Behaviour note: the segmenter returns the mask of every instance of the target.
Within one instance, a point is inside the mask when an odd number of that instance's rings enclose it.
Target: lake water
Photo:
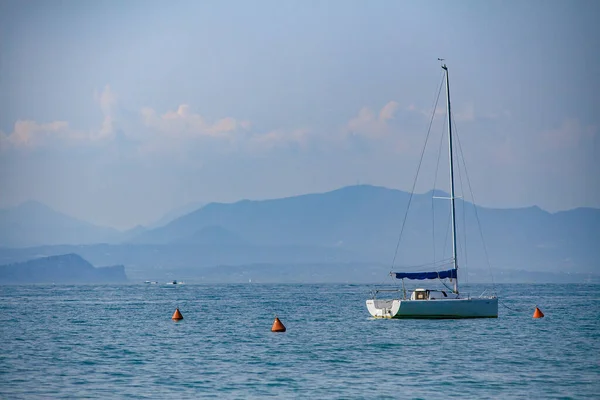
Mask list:
[[[468,320],[372,320],[364,304],[372,287],[364,285],[281,285],[247,284],[243,285],[0,286],[0,398],[238,398],[478,398],[600,398],[600,285],[497,285],[501,301],[498,319]],[[286,333],[271,333],[275,313],[287,327]],[[185,320],[176,323],[170,319],[176,307],[180,308]],[[531,319],[536,304],[544,311],[546,318]],[[470,292],[477,295],[485,288],[474,285]]]

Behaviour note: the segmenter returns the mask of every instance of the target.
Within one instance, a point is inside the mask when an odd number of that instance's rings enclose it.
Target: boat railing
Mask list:
[[[382,289],[375,289],[371,290],[371,297],[374,299],[376,299],[377,294],[381,292],[399,292],[402,290],[398,288],[390,289],[386,289],[380,288]]]
[[[492,298],[496,297],[495,293],[494,293],[489,289],[485,289],[479,296],[479,298]]]

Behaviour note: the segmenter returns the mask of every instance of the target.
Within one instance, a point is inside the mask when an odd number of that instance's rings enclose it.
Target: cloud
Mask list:
[[[396,112],[399,107],[398,103],[394,101],[390,101],[383,107],[379,114],[379,119],[382,121],[386,121],[394,118]]]
[[[100,94],[96,92],[94,97],[99,104],[104,115],[111,115],[117,103],[117,97],[115,93],[111,90],[110,85],[106,85]]]
[[[100,125],[88,131],[72,129],[67,121],[56,121],[44,123],[28,120],[17,120],[11,133],[0,132],[0,149],[17,148],[28,148],[66,144],[73,144],[90,145],[111,142],[116,138],[116,133],[119,129],[126,137],[142,143],[147,142],[145,147],[158,149],[163,145],[161,135],[170,140],[193,139],[203,137],[211,137],[231,141],[235,139],[232,135],[239,131],[247,131],[253,125],[248,121],[227,117],[208,123],[202,116],[191,111],[189,105],[183,104],[174,111],[169,111],[160,115],[150,107],[142,108],[139,114],[139,118],[134,117],[121,121],[116,118],[118,102],[117,96],[112,90],[110,85],[106,85],[100,92],[94,92],[94,98],[102,113],[103,119]],[[122,129],[125,125],[128,129]]]
[[[0,147],[4,148],[9,146],[20,147],[34,147],[44,145],[55,138],[66,139],[78,139],[80,135],[76,132],[69,129],[69,124],[65,121],[56,121],[48,123],[39,124],[34,121],[26,120],[20,120],[15,123],[13,132],[7,135],[0,131]]]
[[[346,127],[347,133],[364,136],[370,138],[380,138],[389,134],[389,122],[394,118],[399,106],[398,102],[390,101],[383,107],[377,115],[368,107],[363,107],[359,112],[357,116],[353,118],[347,123]]]
[[[6,149],[10,147],[23,148],[34,148],[67,143],[68,144],[96,143],[108,139],[113,139],[115,136],[115,108],[117,104],[117,97],[107,84],[101,93],[94,93],[94,97],[98,103],[103,114],[103,121],[99,128],[89,131],[78,130],[72,129],[67,121],[55,121],[44,123],[40,123],[30,120],[17,120],[14,125],[13,131],[8,134],[0,131],[0,149]]]
[[[211,137],[232,139],[231,134],[237,131],[247,130],[251,125],[249,121],[239,121],[231,117],[226,117],[218,120],[212,123],[207,122],[201,115],[190,111],[190,106],[186,104],[181,104],[176,111],[168,111],[161,115],[151,108],[145,108],[140,111],[143,123],[146,127],[173,138],[188,138],[208,136]]]
[[[115,118],[114,114],[117,103],[117,96],[111,89],[109,85],[106,85],[101,93],[95,93],[95,97],[99,104],[104,117],[101,128],[96,133],[92,133],[90,138],[94,140],[100,140],[114,137],[115,129]]]
[[[302,127],[287,129],[275,127],[261,132],[256,130],[251,122],[230,116],[211,120],[195,110],[188,104],[181,104],[175,109],[160,112],[150,107],[143,107],[137,112],[128,114],[124,117],[118,114],[118,98],[109,84],[99,92],[95,92],[94,97],[103,115],[103,120],[97,127],[88,131],[78,131],[70,128],[68,122],[60,121],[40,124],[34,121],[17,121],[14,131],[8,135],[0,133],[0,146],[4,148],[41,146],[64,143],[92,146],[103,143],[119,149],[122,143],[116,136],[125,137],[129,147],[119,151],[140,156],[162,153],[166,156],[200,153],[260,152],[286,148],[302,149],[319,148],[329,151],[359,147],[366,151],[375,151],[373,146],[383,146],[396,152],[406,152],[414,138],[408,133],[419,130],[421,121],[410,116],[422,113],[415,105],[404,108],[396,101],[390,101],[377,111],[365,106],[337,131],[326,133],[312,127]],[[465,112],[467,120],[473,118],[473,106]],[[402,135],[393,135],[401,129],[397,120],[402,116]]]
[[[192,112],[189,105],[183,104],[176,109],[160,114],[150,108],[144,108],[140,113],[144,127],[148,130],[140,146],[140,152],[144,154],[175,153],[181,155],[191,153],[211,153],[211,155],[235,152],[258,153],[284,148],[295,148],[306,149],[312,137],[308,129],[273,129],[265,133],[252,131],[252,125],[250,121],[237,119],[232,117],[226,117],[213,121],[209,121],[198,113]]]
[[[188,104],[182,104],[176,109],[160,114],[147,106],[140,111],[140,125],[133,128],[126,134],[138,140],[138,154],[142,156],[157,155],[168,157],[176,156],[183,160],[187,158],[194,159],[203,156],[213,156],[239,150],[248,139],[251,122],[230,117],[226,117],[212,121],[208,120],[198,113],[193,112]]]
[[[101,124],[96,128],[89,131],[73,130],[66,121],[57,121],[46,123],[38,123],[34,121],[17,121],[12,132],[8,134],[0,132],[0,149],[17,148],[37,148],[45,146],[77,145],[92,146],[102,143],[120,147],[124,141],[128,143],[127,152],[135,157],[159,154],[166,157],[184,156],[193,158],[192,154],[227,153],[234,151],[259,152],[285,147],[307,148],[309,140],[308,129],[273,129],[266,132],[252,132],[252,122],[228,116],[211,121],[196,112],[187,104],[182,104],[175,109],[160,113],[149,107],[144,107],[136,114],[116,123],[117,97],[108,85],[100,92],[94,93],[94,97],[104,116]]]
[[[123,153],[142,155],[162,153],[166,156],[189,154],[195,151],[225,153],[234,151],[259,152],[285,148],[303,149],[316,148],[334,151],[358,144],[353,138],[375,143],[384,139],[393,148],[405,148],[403,144],[398,145],[398,138],[391,138],[392,130],[401,108],[397,101],[389,101],[380,109],[375,112],[365,106],[337,132],[323,132],[313,127],[280,128],[274,127],[258,132],[250,121],[228,116],[216,119],[207,118],[187,104],[180,104],[177,108],[161,112],[151,107],[143,107],[132,113],[119,113],[118,97],[109,84],[95,92],[93,96],[103,116],[101,123],[88,130],[73,130],[66,121],[39,123],[35,121],[16,121],[14,131],[8,134],[0,132],[0,145],[2,149],[13,147],[60,146],[64,144],[84,146],[109,145]],[[126,149],[121,148],[123,141],[129,143]]]
[[[8,134],[0,131],[0,149],[5,150],[9,148],[37,148],[64,144],[69,145],[79,145],[89,143],[93,143],[104,142],[108,139],[114,138],[114,130],[111,117],[107,116],[99,129],[90,131],[77,130],[70,127],[68,121],[56,121],[45,123],[40,123],[30,120],[20,120],[16,121],[12,132]]]

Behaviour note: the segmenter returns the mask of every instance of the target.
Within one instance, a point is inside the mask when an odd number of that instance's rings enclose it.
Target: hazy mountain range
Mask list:
[[[410,196],[407,192],[366,185],[357,185],[323,193],[260,201],[245,200],[229,204],[209,203],[150,230],[142,227],[126,232],[95,226],[56,212],[38,203],[29,202],[15,208],[0,211],[0,264],[26,260],[35,257],[75,252],[97,265],[124,264],[130,277],[141,277],[151,273],[164,275],[169,271],[186,271],[212,268],[225,265],[349,265],[364,264],[390,269]],[[600,209],[585,208],[549,213],[537,207],[506,209],[476,208],[470,203],[457,201],[458,250],[460,266],[470,268],[474,273],[488,267],[481,238],[482,233],[493,270],[512,270],[578,273],[594,273],[599,271]],[[451,257],[448,201],[431,198],[446,195],[441,192],[429,192],[413,196],[394,264],[407,269],[417,269],[417,265]]]
[[[26,247],[48,245],[73,244],[120,243],[131,239],[148,230],[160,227],[183,215],[200,208],[203,203],[197,202],[188,204],[170,211],[153,223],[146,227],[140,225],[125,231],[121,231],[108,227],[102,227],[86,222],[56,211],[46,205],[36,201],[28,201],[12,208],[0,209],[0,247]]]

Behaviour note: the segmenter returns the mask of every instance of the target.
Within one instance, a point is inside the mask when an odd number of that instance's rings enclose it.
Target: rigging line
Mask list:
[[[428,266],[440,266],[450,264],[452,263],[452,258],[447,258],[449,259],[440,260],[436,262],[422,264],[418,265],[405,266],[403,267],[416,268]]]
[[[465,201],[463,197],[462,206],[462,211],[463,227],[464,249],[464,259],[465,277],[465,281],[467,285],[469,284],[468,277],[469,276],[468,271],[468,264],[469,266],[468,257],[468,250],[467,235],[466,212],[466,210]]]
[[[435,232],[435,212],[434,208],[435,184],[435,178],[434,180],[433,189],[431,199],[431,210],[432,220],[431,218],[432,224],[432,248],[433,262],[435,262],[436,258],[436,253]]]
[[[442,284],[447,289],[453,292],[454,290],[454,289],[448,286],[447,285],[444,280],[440,279],[439,280]]]
[[[464,258],[465,280],[467,286],[468,284],[468,262],[467,239],[467,230],[465,213],[465,204],[464,187],[462,177],[461,162],[461,155],[458,149],[455,149],[457,162],[458,162],[458,169],[459,183],[463,197],[461,203],[462,207],[462,222],[463,242],[461,247],[461,251],[464,251]],[[452,118],[453,124],[456,132],[457,131],[456,126],[455,120],[456,119]],[[463,158],[463,163],[462,165],[464,169],[466,175],[466,168]],[[454,117],[453,113],[451,117]]]
[[[465,167],[465,172],[466,178],[468,185],[477,222],[478,228],[482,243],[486,260],[487,265],[492,279],[492,284],[495,294],[497,294],[493,273],[489,259],[489,254],[486,246],[478,213],[477,208],[474,197],[470,180],[466,166],[466,161],[459,136],[455,126],[456,135],[459,149],[460,153],[462,156]]]
[[[457,252],[460,252],[461,255],[463,252],[463,247],[462,238],[458,234],[456,242],[458,247]],[[461,263],[461,268],[464,268],[463,265],[463,263]],[[467,271],[465,267],[465,276],[466,276]]]
[[[392,271],[391,271],[386,275],[388,275],[387,278],[386,278],[376,285],[377,286],[384,286],[388,285],[400,287],[400,283],[398,283],[394,276]]]
[[[526,312],[526,310],[520,309],[518,309],[512,308],[506,305],[503,301],[499,300],[499,303],[506,308],[512,311],[517,312]]]
[[[445,254],[445,252],[447,248],[449,232],[450,232],[451,220],[451,213],[449,210],[448,214],[448,218],[446,226],[446,231],[445,235],[444,244],[442,248],[442,254]],[[453,257],[450,259],[454,259]]]
[[[394,266],[398,251],[402,235],[405,227],[409,209],[411,204],[418,176],[423,159],[428,140],[430,135],[431,129],[440,95],[444,80],[443,76],[442,76],[433,110],[426,137],[425,142],[421,154],[417,169],[417,172],[414,179],[407,207],[398,239],[392,263],[392,267]]]
[[[372,285],[374,288],[386,286],[388,285],[400,287],[400,284],[395,281],[397,280],[393,277],[391,271],[388,275],[387,279],[384,280],[378,283],[376,283]],[[377,289],[371,289],[371,293],[372,292]]]
[[[434,114],[435,116],[435,113],[439,97],[439,92],[438,95],[435,101],[432,101],[432,106]],[[442,80],[442,83],[439,85],[443,84],[443,80],[445,77],[445,72],[441,70],[440,71],[440,75],[439,73],[440,78],[437,78]]]
[[[459,234],[458,238],[457,236],[457,240],[458,252],[459,250],[461,255],[463,251],[463,247],[462,239]],[[463,265],[461,262],[461,267],[462,269]],[[465,272],[466,274],[466,270],[465,268]]]
[[[432,228],[433,236],[433,248],[434,262],[436,257],[435,226],[435,220],[434,201],[433,196],[435,196],[435,190],[437,183],[437,178],[439,170],[439,166],[441,155],[444,135],[443,129],[442,129],[442,133],[440,136],[440,140],[437,160],[435,173],[433,186],[432,203],[432,220],[433,230]],[[444,128],[444,124],[443,123],[441,128]],[[443,249],[442,250],[442,256],[443,254]]]

